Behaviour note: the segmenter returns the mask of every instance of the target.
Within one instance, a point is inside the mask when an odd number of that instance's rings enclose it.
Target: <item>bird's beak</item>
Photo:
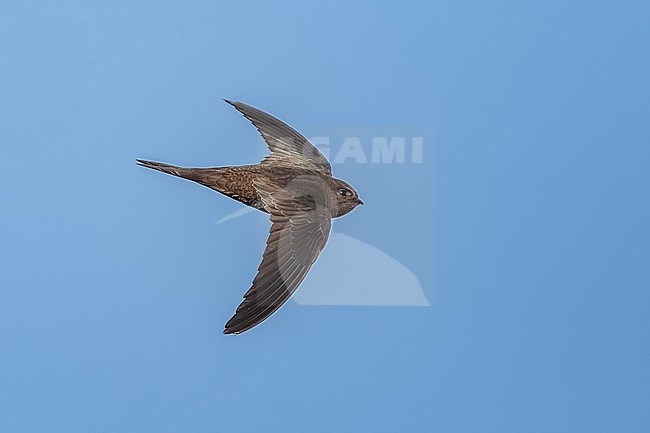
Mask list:
[[[357,198],[357,203],[360,205],[364,205],[364,202],[360,199]]]

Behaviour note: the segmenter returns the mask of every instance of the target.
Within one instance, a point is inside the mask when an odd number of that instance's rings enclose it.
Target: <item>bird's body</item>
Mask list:
[[[299,177],[316,177],[321,179],[325,182],[331,184],[330,195],[334,195],[336,187],[345,182],[316,170],[296,167],[296,168],[260,164],[252,165],[202,168],[186,168],[151,161],[137,160],[139,165],[193,181],[198,183],[236,200],[246,205],[268,213],[258,191],[253,184],[254,180],[263,180],[279,190],[285,188]],[[333,218],[341,216],[349,211],[343,213],[338,208],[332,216]],[[331,203],[335,201],[332,197],[328,197]]]
[[[196,182],[254,208],[270,214],[272,225],[263,258],[252,286],[244,296],[244,300],[226,326],[224,333],[241,333],[255,326],[275,312],[290,296],[302,281],[325,245],[331,226],[331,219],[348,213],[358,205],[363,204],[352,187],[343,181],[331,176],[331,167],[323,155],[301,135],[283,122],[255,108],[242,103],[226,101],[236,108],[255,125],[271,150],[271,154],[258,164],[252,165],[203,168],[185,168],[151,161],[137,160],[139,165]]]

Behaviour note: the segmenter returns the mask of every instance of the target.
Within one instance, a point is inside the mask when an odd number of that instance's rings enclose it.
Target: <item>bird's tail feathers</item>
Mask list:
[[[210,168],[185,168],[157,162],[136,159],[138,165],[172,175],[193,181],[212,188],[215,181],[215,175],[218,171],[220,169],[216,167]]]
[[[136,159],[138,165],[166,173],[171,174],[175,176],[184,177],[182,173],[187,170],[183,168],[172,165],[151,161]]]

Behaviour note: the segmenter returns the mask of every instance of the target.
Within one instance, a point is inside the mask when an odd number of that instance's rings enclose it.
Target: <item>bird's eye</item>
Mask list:
[[[341,188],[338,190],[338,194],[344,197],[346,197],[352,194],[351,191],[345,188]]]

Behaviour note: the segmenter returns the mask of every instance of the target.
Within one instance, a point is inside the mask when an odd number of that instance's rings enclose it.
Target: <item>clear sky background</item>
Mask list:
[[[650,199],[650,3],[643,1],[405,2],[134,2],[5,1],[0,8],[0,432],[650,432]],[[431,307],[359,307],[287,305],[259,327],[241,336],[222,336],[222,328],[250,284],[261,255],[268,224],[261,212],[216,225],[216,221],[241,205],[197,185],[135,167],[135,157],[199,166],[255,163],[267,150],[252,126],[220,98],[243,100],[281,117],[310,137],[328,130],[431,128],[420,165],[336,164],[333,172],[359,189],[366,206],[335,222],[335,231],[379,248],[416,274]],[[363,287],[365,276],[347,271],[346,284]],[[331,284],[341,284],[334,269]]]

